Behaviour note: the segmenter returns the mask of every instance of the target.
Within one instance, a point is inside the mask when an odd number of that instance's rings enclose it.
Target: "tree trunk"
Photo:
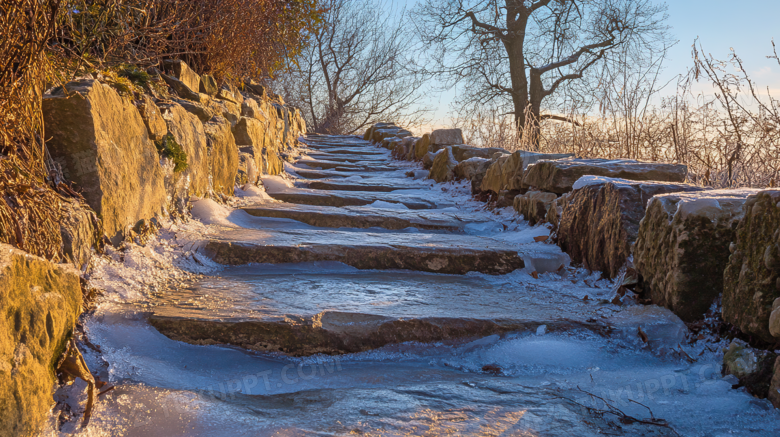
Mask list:
[[[530,136],[527,140],[534,150],[538,150],[539,146],[540,136],[541,110],[541,103],[545,96],[545,92],[541,76],[541,72],[533,68],[530,70],[529,109],[526,115],[527,118],[526,123],[528,126],[526,134]]]
[[[527,24],[528,16],[521,16],[513,23],[507,23],[507,27],[511,30],[504,40],[504,45],[508,55],[514,113],[516,126],[521,135],[524,132],[526,124],[526,110],[528,107],[528,80],[525,69],[524,48],[525,31]]]

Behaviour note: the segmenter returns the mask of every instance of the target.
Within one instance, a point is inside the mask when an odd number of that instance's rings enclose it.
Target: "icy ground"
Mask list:
[[[627,303],[622,307],[611,304],[614,284],[588,272],[566,265],[563,270],[532,265],[568,261],[533,238],[550,234],[545,226],[530,227],[509,209],[491,211],[471,199],[466,184],[438,184],[419,179],[419,187],[406,194],[421,196],[454,212],[480,215],[483,221],[465,230],[470,235],[505,244],[540,247],[527,268],[501,277],[472,273],[462,276],[396,271],[361,271],[336,263],[222,267],[200,253],[201,236],[228,228],[300,230],[315,232],[319,229],[290,220],[252,217],[238,208],[242,206],[277,203],[262,188],[245,187],[230,206],[204,200],[195,203],[189,222],[166,223],[163,230],[144,245],[132,244],[98,258],[89,277],[90,285],[105,291],[96,310],[86,318],[85,329],[90,344],[79,344],[91,369],[114,388],[101,396],[86,430],[70,424],[47,435],[72,433],[85,436],[212,436],[385,435],[586,436],[596,435],[771,436],[780,431],[780,415],[767,401],[755,399],[741,389],[732,389],[735,379],[720,376],[723,343],[708,338],[691,342],[684,325],[666,310]],[[157,307],[174,301],[182,308],[204,308],[219,317],[232,311],[250,311],[268,316],[317,312],[329,308],[378,314],[437,314],[493,318],[514,311],[508,301],[535,314],[553,312],[562,317],[588,311],[614,328],[608,334],[576,329],[549,333],[544,325],[531,332],[436,344],[405,343],[358,354],[296,358],[217,345],[196,346],[170,340],[150,326],[144,316]],[[265,179],[266,190],[290,190],[295,186],[289,177]],[[414,164],[393,162],[398,171],[377,175],[384,179],[401,178]],[[426,234],[413,228],[402,231],[338,229],[349,233]],[[381,201],[363,208],[372,210],[400,206]],[[639,325],[652,337],[647,344],[636,334]],[[287,164],[288,174],[298,168]]]

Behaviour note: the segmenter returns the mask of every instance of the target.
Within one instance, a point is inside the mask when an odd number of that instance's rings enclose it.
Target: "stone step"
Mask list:
[[[399,230],[411,227],[424,230],[461,231],[468,225],[486,223],[483,218],[471,216],[467,214],[438,212],[431,210],[410,211],[356,207],[344,207],[310,206],[281,203],[283,204],[265,205],[242,208],[250,215],[260,217],[291,219],[316,227],[339,228],[368,228],[377,227],[392,230]]]
[[[227,228],[215,234],[192,236],[201,241],[200,246],[204,254],[218,263],[228,265],[244,265],[254,263],[268,263],[272,264],[306,262],[335,261],[360,269],[386,270],[390,269],[411,270],[450,274],[464,274],[470,272],[493,274],[506,274],[529,265],[537,272],[556,271],[568,262],[568,257],[556,246],[541,243],[523,244],[508,244],[491,238],[466,235],[412,232],[401,233],[330,230],[277,230],[231,229]]]
[[[434,209],[438,207],[435,203],[415,197],[400,195],[394,195],[390,193],[383,195],[379,195],[375,193],[364,193],[353,191],[349,195],[345,195],[337,191],[301,190],[288,190],[281,192],[267,192],[270,196],[277,200],[290,203],[307,205],[328,206],[340,207],[347,206],[366,206],[378,201],[404,205],[406,208],[414,210],[427,209]]]
[[[567,293],[560,292],[554,280],[545,285],[536,285],[528,275],[499,279],[481,276],[466,277],[405,272],[365,272],[336,267],[331,269],[308,265],[281,266],[226,269],[218,278],[207,278],[189,288],[167,292],[158,298],[148,318],[151,324],[169,338],[195,344],[227,344],[253,350],[280,352],[296,356],[353,353],[404,342],[423,342],[460,341],[510,332],[555,332],[575,330],[588,330],[605,334],[609,332],[608,318],[619,312],[619,307],[602,303],[595,299],[583,300],[581,296],[600,292],[582,285],[576,286],[562,277],[556,282],[566,282]]]
[[[390,161],[389,157],[381,155],[368,156],[354,155],[341,155],[331,154],[309,153],[308,152],[307,157],[317,160],[322,160],[332,162],[357,163],[368,163],[372,164],[377,163],[386,163]]]
[[[295,162],[295,166],[305,166],[311,169],[333,170],[345,172],[370,172],[391,171],[395,169],[392,167],[368,163],[364,164],[356,164],[340,162],[308,159],[300,159]]]
[[[343,147],[341,148],[329,148],[326,150],[318,150],[310,154],[312,154],[343,155],[350,155],[372,157],[378,157],[380,156],[389,157],[389,153],[385,151],[378,149],[373,149],[353,148]]]
[[[349,191],[380,192],[391,192],[401,190],[428,188],[427,186],[423,186],[418,183],[416,184],[408,183],[403,185],[404,180],[399,180],[396,182],[388,182],[387,180],[372,182],[370,178],[364,181],[341,182],[337,180],[329,180],[299,181],[295,182],[296,187],[318,190]]]

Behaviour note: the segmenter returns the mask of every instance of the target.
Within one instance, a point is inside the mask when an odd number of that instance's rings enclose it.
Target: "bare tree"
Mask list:
[[[533,134],[535,144],[539,120],[550,119],[570,121],[566,116],[542,114],[543,104],[554,108],[550,98],[563,89],[586,85],[594,89],[598,86],[598,74],[588,75],[596,66],[615,61],[625,63],[627,58],[642,58],[653,54],[655,48],[666,44],[666,6],[656,4],[650,0],[425,0],[413,14],[422,43],[431,50],[433,65],[425,70],[445,79],[448,87],[459,83],[464,87],[466,97],[461,99],[464,103],[478,106],[486,104],[509,108],[507,112],[513,114],[518,131]],[[611,55],[618,50],[624,55],[614,59]]]
[[[408,67],[411,63],[411,40],[402,20],[404,14],[392,10],[395,5],[381,0],[324,0],[323,7],[326,11],[321,29],[313,36],[311,44],[299,58],[297,68],[282,76],[272,85],[289,102],[300,107],[314,132],[332,134],[351,134],[379,121],[416,122],[423,113],[418,104],[421,98],[422,76]]]

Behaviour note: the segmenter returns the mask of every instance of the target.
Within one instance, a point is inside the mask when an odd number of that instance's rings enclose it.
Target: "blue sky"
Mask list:
[[[692,66],[691,49],[694,39],[698,37],[706,53],[710,53],[718,59],[724,59],[728,56],[730,48],[734,48],[743,60],[748,71],[753,79],[763,88],[769,87],[780,96],[780,65],[774,60],[765,58],[772,53],[771,41],[774,37],[780,47],[780,0],[747,0],[740,2],[721,0],[678,0],[670,2],[666,2],[669,8],[669,23],[674,38],[680,42],[671,49],[663,76],[664,83],[685,72]],[[434,115],[432,124],[444,124],[452,94],[431,97],[429,105],[438,107]],[[702,83],[698,89],[708,93],[711,88]],[[417,0],[405,0],[409,6],[415,4]],[[674,91],[670,87],[669,94]]]

